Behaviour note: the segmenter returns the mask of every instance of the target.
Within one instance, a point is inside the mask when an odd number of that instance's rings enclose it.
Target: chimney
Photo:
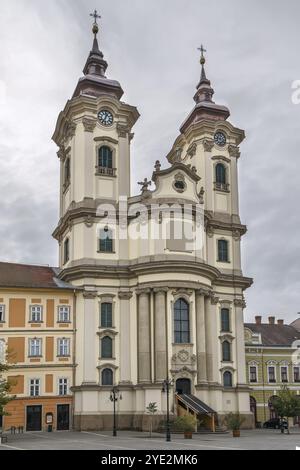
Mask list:
[[[255,321],[257,325],[261,325],[262,319],[262,317],[260,316],[256,316],[255,319]]]
[[[270,325],[274,325],[275,323],[275,317],[274,316],[270,316],[269,319],[269,323]]]
[[[278,325],[284,325],[284,320],[280,319],[277,321]]]

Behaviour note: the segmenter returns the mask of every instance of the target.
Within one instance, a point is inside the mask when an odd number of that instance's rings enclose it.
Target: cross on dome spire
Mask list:
[[[201,74],[200,81],[197,87],[197,92],[194,98],[195,102],[197,103],[201,101],[208,101],[212,102],[212,98],[214,93],[213,89],[211,88],[211,84],[209,80],[207,79],[205,70],[204,66],[206,62],[206,59],[204,53],[208,52],[207,51],[202,44],[201,47],[197,48],[201,53],[200,61],[201,67]]]
[[[99,16],[97,11],[95,8],[94,13],[91,13],[90,16],[94,18],[94,24],[98,24],[97,21],[97,19],[101,19],[101,18],[100,14]]]

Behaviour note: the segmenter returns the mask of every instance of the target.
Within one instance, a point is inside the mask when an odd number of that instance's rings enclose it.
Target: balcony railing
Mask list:
[[[220,191],[229,192],[230,185],[227,183],[221,183],[215,182],[214,185],[214,189]]]
[[[98,166],[97,165],[96,170],[97,175],[113,177],[117,176],[116,175],[116,169],[114,168],[102,167]]]

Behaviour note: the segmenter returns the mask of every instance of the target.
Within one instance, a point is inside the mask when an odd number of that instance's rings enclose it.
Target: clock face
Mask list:
[[[113,123],[113,116],[111,112],[107,110],[101,110],[98,114],[98,118],[101,124],[105,126],[111,126]]]
[[[217,145],[221,146],[225,146],[226,144],[226,137],[224,133],[222,132],[216,132],[215,137],[214,135],[214,140]]]

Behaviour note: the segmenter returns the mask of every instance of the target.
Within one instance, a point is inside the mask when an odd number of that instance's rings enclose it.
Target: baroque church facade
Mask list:
[[[201,52],[201,77],[194,98],[194,107],[180,128],[179,134],[167,157],[168,166],[155,161],[151,185],[147,178],[141,185],[141,194],[131,197],[131,164],[130,157],[134,126],[139,117],[137,108],[122,101],[123,91],[119,83],[106,77],[107,64],[97,42],[98,24],[93,24],[94,42],[83,72],[72,97],[59,115],[53,139],[57,145],[61,171],[60,188],[60,218],[53,237],[59,242],[60,280],[76,287],[76,309],[74,351],[76,366],[72,391],[74,395],[74,425],[76,429],[103,429],[111,426],[113,405],[110,399],[112,387],[117,386],[122,399],[117,402],[119,428],[145,428],[147,423],[147,407],[152,401],[157,404],[159,418],[166,414],[167,400],[162,386],[165,379],[171,382],[171,412],[178,413],[178,396],[187,395],[195,397],[216,413],[220,424],[225,413],[238,411],[246,418],[245,425],[250,427],[252,423],[246,374],[243,310],[245,306],[243,293],[253,282],[242,274],[240,249],[241,238],[247,232],[239,217],[238,164],[241,144],[245,137],[244,132],[230,124],[230,110],[213,102],[214,92],[206,76],[203,48]],[[173,207],[186,208],[188,223],[194,233],[201,233],[195,243],[189,243],[184,236],[176,238],[173,231],[178,216],[169,211]],[[153,224],[159,232],[163,226],[167,226],[169,236],[153,236]],[[143,233],[145,237],[134,237],[132,233]],[[126,202],[126,211],[121,209]]]

